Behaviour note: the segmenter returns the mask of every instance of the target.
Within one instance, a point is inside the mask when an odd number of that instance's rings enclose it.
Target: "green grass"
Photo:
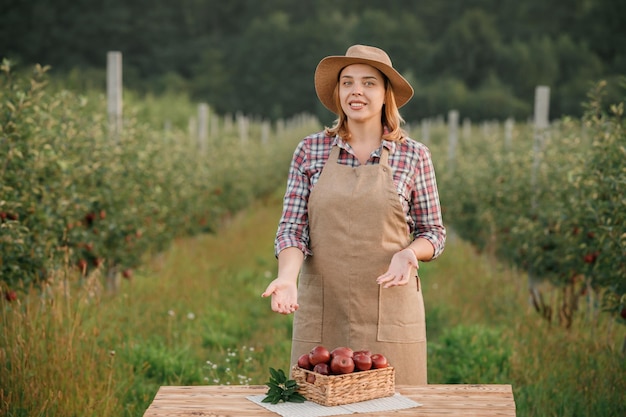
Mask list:
[[[473,247],[452,236],[444,253],[436,262],[425,264],[421,267],[426,308],[429,343],[429,383],[506,383],[512,385],[515,396],[518,416],[626,416],[626,360],[620,350],[626,333],[624,326],[608,322],[608,317],[601,314],[593,322],[581,310],[576,314],[574,323],[569,330],[544,319],[529,305],[526,276],[496,263],[488,254],[480,254]]]
[[[108,294],[100,284],[102,278],[96,275],[85,281],[59,280],[49,285],[44,296],[35,291],[13,303],[0,300],[0,416],[141,416],[161,385],[236,384],[265,384],[269,377],[269,367],[288,369],[292,317],[274,314],[260,294],[277,271],[272,244],[280,211],[280,192],[266,200],[255,203],[248,211],[229,219],[218,233],[176,241],[168,251],[146,261],[143,268],[115,294]],[[621,416],[626,414],[626,362],[619,350],[625,331],[624,326],[610,326],[602,316],[591,325],[581,313],[568,331],[539,317],[527,304],[525,275],[503,267],[453,236],[440,260],[422,265],[420,271],[426,304],[429,345],[429,383],[507,383],[513,386],[519,416]]]

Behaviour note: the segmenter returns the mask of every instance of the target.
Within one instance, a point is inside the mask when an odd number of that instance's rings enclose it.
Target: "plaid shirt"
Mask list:
[[[443,224],[440,204],[434,169],[429,150],[426,146],[409,138],[399,142],[383,140],[382,145],[389,149],[389,164],[393,170],[393,178],[405,215],[408,227],[414,238],[422,237],[430,241],[435,248],[434,257],[439,256],[444,249],[446,230]],[[320,131],[303,139],[295,149],[290,168],[286,192],[284,197],[283,210],[275,240],[275,256],[287,247],[297,247],[307,256],[312,255],[309,245],[308,200],[311,191],[318,180],[333,145],[338,145],[341,149],[338,162],[353,167],[360,165],[349,144],[337,136],[331,137]],[[381,147],[372,154],[367,164],[379,164]]]

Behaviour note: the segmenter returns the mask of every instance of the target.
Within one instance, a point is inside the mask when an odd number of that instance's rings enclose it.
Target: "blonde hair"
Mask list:
[[[381,120],[381,124],[388,129],[381,138],[391,141],[401,141],[409,135],[400,126],[406,122],[401,116],[398,109],[393,89],[386,76],[385,79],[385,102],[383,109]],[[342,109],[339,93],[339,84],[337,83],[333,91],[333,98],[338,110],[338,117],[335,121],[333,127],[325,127],[325,133],[330,136],[338,135],[344,140],[349,142],[351,138],[351,133],[349,132],[347,116]]]

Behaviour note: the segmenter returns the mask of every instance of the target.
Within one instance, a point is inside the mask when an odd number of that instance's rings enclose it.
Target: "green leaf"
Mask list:
[[[270,367],[270,380],[265,384],[269,387],[265,397],[261,402],[276,404],[282,401],[300,403],[306,401],[306,398],[297,391],[299,387],[295,380],[288,379],[285,373],[281,368],[277,370]]]
[[[300,403],[305,402],[306,400],[306,398],[304,396],[297,392],[296,392],[291,395],[290,400],[291,402]]]

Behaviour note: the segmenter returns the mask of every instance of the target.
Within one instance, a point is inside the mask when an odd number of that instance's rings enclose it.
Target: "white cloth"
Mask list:
[[[302,403],[282,402],[277,404],[265,403],[261,402],[266,395],[260,395],[248,396],[247,399],[267,409],[284,417],[319,417],[360,413],[390,411],[418,407],[423,405],[397,393],[393,396],[375,399],[349,404],[334,406],[324,406],[308,400]]]

